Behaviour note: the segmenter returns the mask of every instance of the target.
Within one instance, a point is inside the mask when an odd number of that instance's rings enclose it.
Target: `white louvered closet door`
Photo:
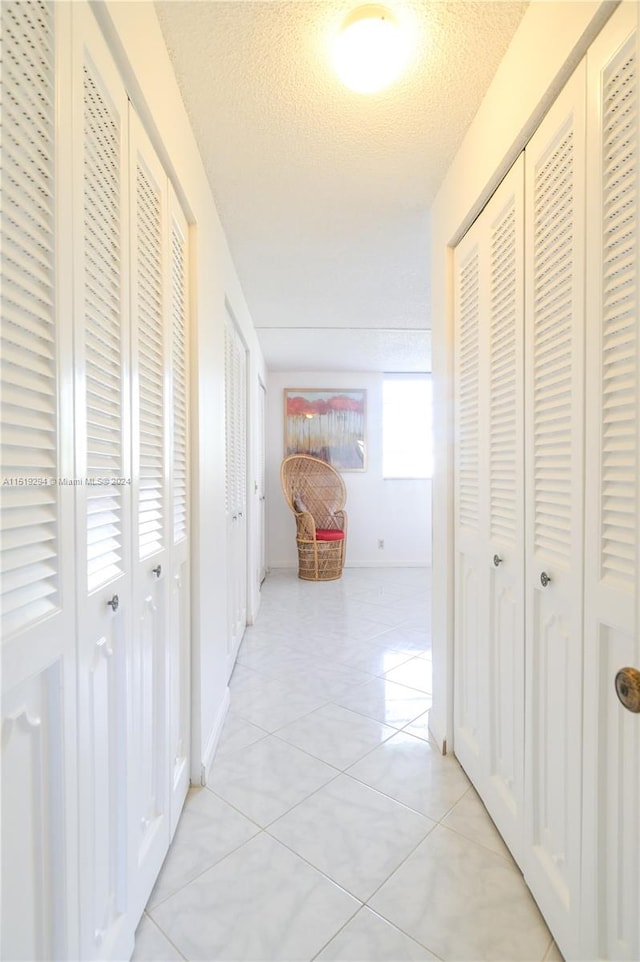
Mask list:
[[[246,454],[247,432],[246,397],[246,350],[231,314],[227,312],[225,331],[225,415],[226,437],[226,505],[227,527],[227,673],[230,677],[246,624],[246,573],[247,557],[246,534]]]
[[[133,859],[132,886],[132,913],[141,914],[167,851],[170,835],[169,790],[169,585],[170,535],[168,398],[169,368],[169,339],[166,279],[168,263],[167,186],[165,173],[133,109],[129,110],[130,178],[132,466],[133,625],[131,642],[130,677],[132,713],[131,742],[131,775],[129,787],[130,855]]]
[[[258,518],[259,530],[259,585],[265,581],[267,569],[266,545],[266,387],[260,380],[259,385],[259,423],[257,427],[258,432],[259,454],[258,464],[259,468],[258,487],[259,514]]]
[[[484,777],[488,747],[485,720],[488,648],[487,638],[489,571],[487,555],[489,539],[488,535],[487,382],[487,343],[483,334],[487,297],[487,281],[484,220],[479,218],[455,250],[455,379],[455,442],[456,446],[455,507],[455,593],[456,597],[455,668],[456,687],[454,729],[456,755],[475,784],[480,787]]]
[[[170,714],[170,787],[171,835],[175,830],[189,785],[190,712],[190,601],[189,420],[189,313],[188,294],[189,288],[188,225],[173,191],[169,185],[169,211],[168,226],[169,266],[167,274],[168,292],[171,408],[170,413],[170,505],[169,526],[171,543],[169,593]]]
[[[229,678],[234,664],[235,620],[237,585],[236,572],[236,536],[237,520],[235,470],[235,453],[236,445],[235,434],[237,427],[234,410],[235,388],[234,337],[232,318],[227,317],[225,328],[225,502],[227,541],[227,637],[226,642],[227,674]]]
[[[456,306],[456,700],[455,750],[516,857],[522,852],[524,690],[523,347],[524,156],[520,157],[455,252]]]
[[[236,462],[236,483],[237,489],[236,500],[238,512],[236,576],[238,585],[236,605],[235,638],[235,650],[236,654],[245,631],[247,619],[247,566],[248,562],[247,539],[247,458],[248,428],[247,399],[247,350],[236,328],[236,356],[235,360],[237,369],[236,388],[236,406],[238,422]]]
[[[124,958],[131,949],[129,909],[127,798],[131,772],[128,766],[130,711],[127,686],[131,617],[131,500],[129,359],[127,99],[118,73],[88,5],[71,5],[74,24],[74,112],[75,258],[76,474],[85,481],[76,490],[78,637],[78,707],[81,958]]]
[[[580,895],[582,700],[584,413],[585,72],[584,61],[573,75],[526,149],[525,357],[526,519],[526,699],[525,792],[527,801],[523,866],[526,878],[564,954],[574,957],[578,951]]]
[[[4,959],[57,959],[77,957],[77,823],[76,782],[75,603],[73,577],[73,449],[70,257],[70,161],[65,148],[69,126],[67,73],[62,66],[69,44],[69,9],[66,4],[5,2],[1,4],[3,141],[1,213],[2,252],[1,275],[2,314],[1,331],[2,396],[1,420],[2,656],[2,910],[0,955]]]
[[[489,572],[487,624],[482,628],[487,638],[487,687],[484,697],[486,740],[486,753],[482,798],[517,860],[522,852],[524,777],[524,473],[523,410],[524,268],[524,158],[522,154],[483,212],[485,263],[488,279],[487,301],[482,313],[482,336],[488,340],[487,375],[482,381],[482,390],[488,399],[485,407],[488,485],[488,537],[483,549],[483,562]]]
[[[581,958],[640,959],[640,714],[626,710],[616,697],[615,678],[620,669],[633,668],[640,682],[640,600],[638,451],[640,422],[638,404],[639,360],[639,271],[638,232],[640,84],[639,86],[638,6],[623,4],[588,51],[587,366],[586,424],[585,671],[583,916]]]

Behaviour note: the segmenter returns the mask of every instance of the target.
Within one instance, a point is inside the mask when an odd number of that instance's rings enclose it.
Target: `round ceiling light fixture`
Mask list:
[[[409,50],[407,40],[394,15],[388,8],[378,4],[368,4],[357,8],[348,16],[334,42],[333,53],[334,66],[341,81],[352,90],[362,93],[374,93],[390,85],[400,75],[408,56]]]

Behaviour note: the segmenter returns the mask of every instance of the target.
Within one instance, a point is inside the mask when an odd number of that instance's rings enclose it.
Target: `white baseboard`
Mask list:
[[[222,702],[220,706],[212,729],[209,736],[202,760],[201,777],[201,782],[202,786],[206,786],[207,780],[226,717],[230,704],[230,691],[227,686]]]

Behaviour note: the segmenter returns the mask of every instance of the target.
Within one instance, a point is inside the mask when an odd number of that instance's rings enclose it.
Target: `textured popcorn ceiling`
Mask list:
[[[160,23],[215,196],[234,260],[256,327],[273,329],[260,335],[269,367],[282,369],[284,346],[288,364],[306,370],[323,345],[351,352],[346,367],[356,371],[384,354],[384,338],[389,336],[389,370],[397,369],[411,353],[411,336],[382,333],[400,328],[408,331],[429,328],[429,205],[527,6],[524,2],[389,0],[388,6],[409,24],[416,40],[416,52],[404,76],[393,87],[374,95],[357,94],[344,87],[333,72],[328,45],[347,13],[360,4],[329,0],[295,2],[239,0],[155,0]],[[342,336],[324,328],[364,329],[359,337]],[[413,350],[422,352],[425,336],[417,336]],[[366,329],[378,329],[370,345]],[[309,328],[299,339],[293,329]]]

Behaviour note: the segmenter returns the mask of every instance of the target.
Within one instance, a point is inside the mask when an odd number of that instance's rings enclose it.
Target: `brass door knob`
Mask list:
[[[622,705],[628,710],[635,713],[640,713],[640,670],[630,667],[625,667],[618,671],[615,678],[615,687],[618,698]]]

